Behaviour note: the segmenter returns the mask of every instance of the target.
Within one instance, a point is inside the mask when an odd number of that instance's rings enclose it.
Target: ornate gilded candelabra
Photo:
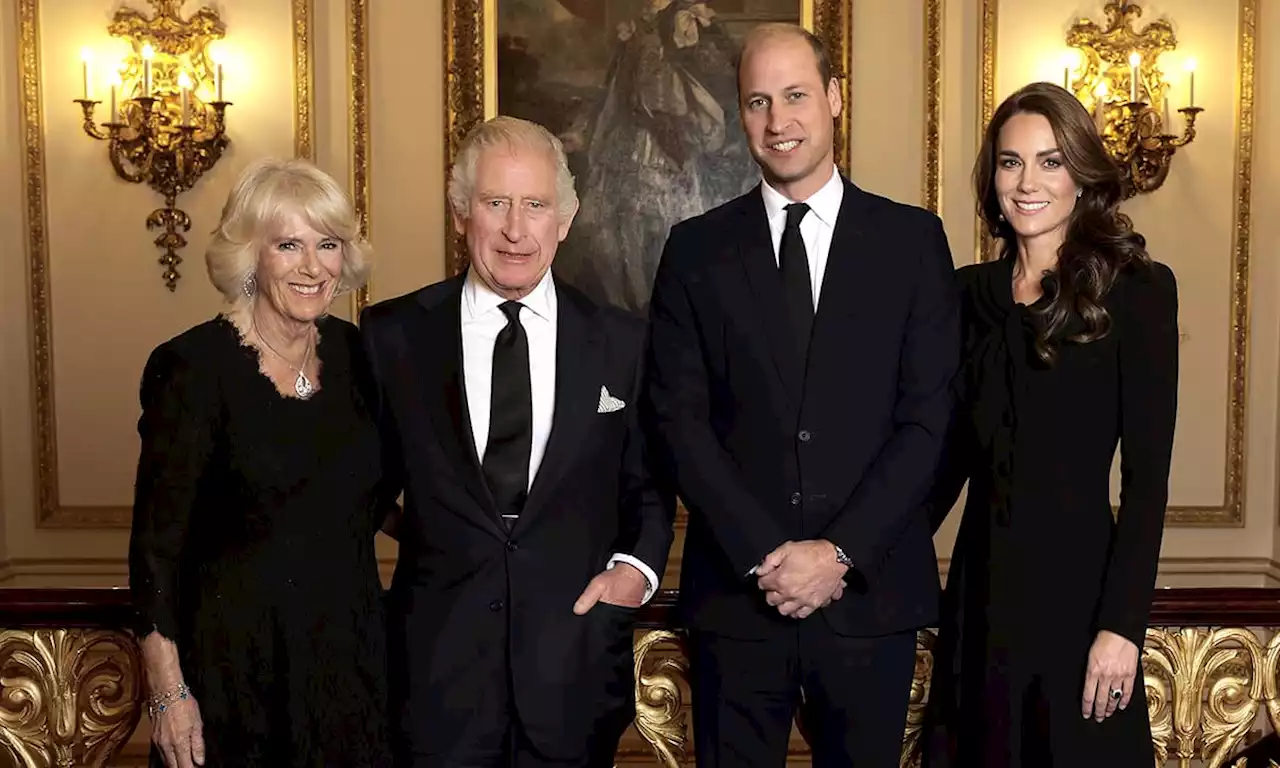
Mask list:
[[[84,98],[75,100],[83,109],[84,131],[95,139],[107,141],[109,159],[119,178],[131,183],[145,183],[164,197],[164,207],[152,211],[145,221],[148,230],[163,230],[153,242],[163,251],[159,259],[167,288],[175,290],[182,258],[177,251],[188,244],[183,234],[191,229],[191,217],[176,205],[178,196],[193,187],[205,172],[217,163],[227,146],[225,112],[230,103],[223,99],[222,65],[213,62],[209,43],[224,36],[226,27],[212,8],[202,8],[185,21],[178,15],[182,0],[148,0],[156,13],[149,19],[133,9],[120,9],[107,29],[112,36],[126,39],[133,48],[111,86],[108,121],[97,125],[94,112],[101,101],[91,99],[89,69],[85,61]]]
[[[1159,55],[1176,49],[1176,38],[1169,20],[1155,20],[1139,32],[1132,27],[1143,11],[1136,3],[1112,1],[1105,4],[1106,26],[1082,18],[1070,28],[1065,42],[1080,52],[1075,73],[1070,61],[1064,65],[1064,87],[1073,92],[1093,113],[1108,152],[1125,173],[1127,197],[1156,190],[1165,182],[1176,150],[1191,143],[1196,136],[1195,121],[1202,108],[1195,106],[1194,61],[1188,60],[1188,105],[1177,110],[1185,119],[1181,136],[1168,133],[1169,85],[1158,65]]]

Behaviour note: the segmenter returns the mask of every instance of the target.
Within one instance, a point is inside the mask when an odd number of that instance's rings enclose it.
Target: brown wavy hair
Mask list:
[[[1068,219],[1064,241],[1059,251],[1056,271],[1044,273],[1041,284],[1048,302],[1037,313],[1039,319],[1035,350],[1044,363],[1053,364],[1061,342],[1086,343],[1103,338],[1111,330],[1111,317],[1101,303],[1119,274],[1134,264],[1150,264],[1144,237],[1133,229],[1131,219],[1118,211],[1125,194],[1122,172],[1107,153],[1090,114],[1075,96],[1056,84],[1042,82],[1029,84],[1005,99],[993,114],[972,172],[979,214],[992,236],[1001,241],[1001,258],[1016,258],[1017,238],[1012,226],[1003,219],[994,180],[997,167],[999,132],[1010,118],[1019,114],[1039,114],[1048,120],[1069,173],[1081,192]]]

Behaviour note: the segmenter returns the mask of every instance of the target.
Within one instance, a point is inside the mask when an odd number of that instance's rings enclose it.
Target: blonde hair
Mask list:
[[[280,221],[291,213],[298,213],[318,232],[341,241],[343,248],[343,263],[336,295],[358,289],[366,283],[370,269],[371,248],[361,235],[360,224],[349,196],[331,176],[306,160],[269,158],[256,161],[245,168],[231,189],[206,254],[206,263],[210,280],[227,302],[237,309],[250,306],[254,298],[245,294],[245,282],[256,270],[261,249]]]
[[[546,152],[553,162],[556,172],[556,207],[558,215],[562,221],[568,218],[577,210],[578,202],[574,182],[561,141],[544,127],[534,122],[507,116],[497,116],[481,123],[472,129],[464,139],[452,166],[448,188],[449,201],[456,215],[467,219],[474,190],[476,167],[480,154],[486,149],[496,146],[523,147]]]

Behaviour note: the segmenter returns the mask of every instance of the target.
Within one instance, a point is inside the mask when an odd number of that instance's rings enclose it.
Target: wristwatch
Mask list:
[[[854,567],[853,562],[838,545],[833,545],[837,562],[851,569]]]

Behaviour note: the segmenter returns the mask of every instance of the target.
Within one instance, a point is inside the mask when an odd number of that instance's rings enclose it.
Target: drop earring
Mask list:
[[[245,277],[242,284],[242,292],[246,298],[252,298],[256,292],[257,285],[256,276],[254,273],[250,272]]]

